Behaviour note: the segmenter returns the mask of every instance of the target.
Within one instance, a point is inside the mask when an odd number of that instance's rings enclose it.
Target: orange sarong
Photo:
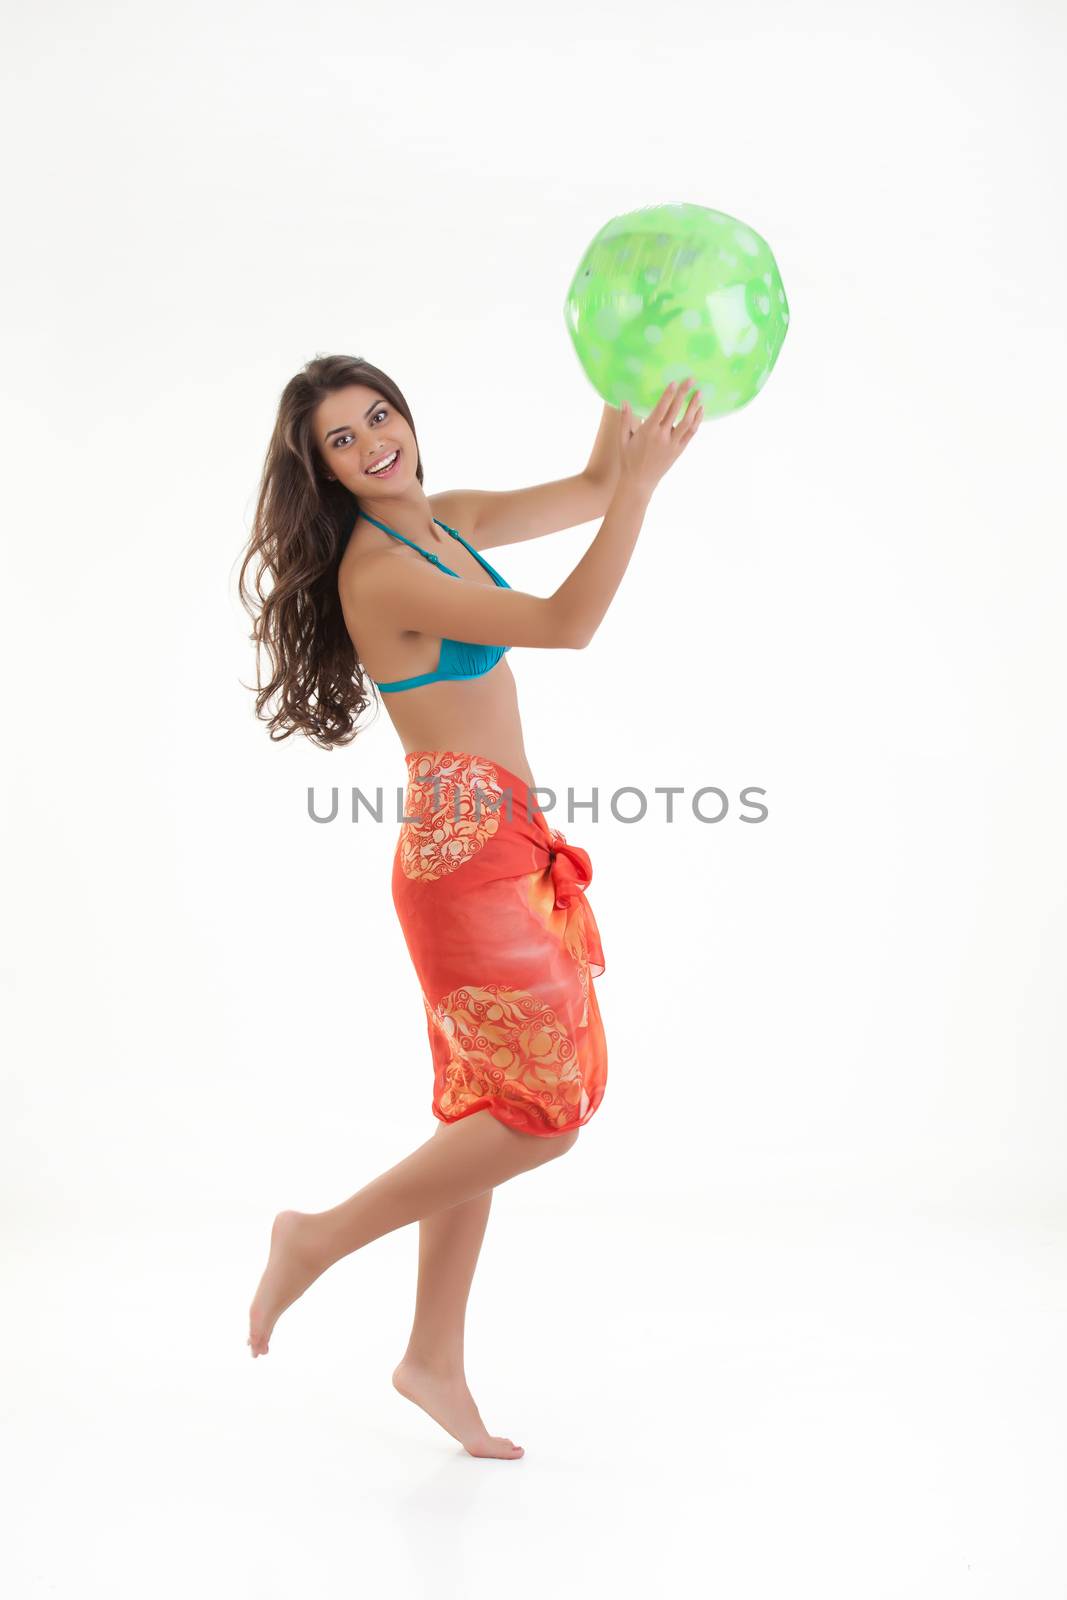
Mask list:
[[[408,752],[405,803],[392,873],[393,899],[422,993],[434,1066],[433,1115],[447,1124],[484,1109],[510,1127],[539,1136],[557,1135],[585,1124],[601,1104],[607,1077],[606,1039],[592,980],[606,970],[599,932],[585,889],[593,878],[590,857],[548,824],[522,779],[486,756],[456,751]]]

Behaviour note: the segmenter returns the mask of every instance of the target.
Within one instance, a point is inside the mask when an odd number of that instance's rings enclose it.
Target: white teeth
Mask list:
[[[367,470],[367,475],[373,475],[388,468],[397,458],[398,452],[395,451],[387,458],[378,463],[372,468]]]

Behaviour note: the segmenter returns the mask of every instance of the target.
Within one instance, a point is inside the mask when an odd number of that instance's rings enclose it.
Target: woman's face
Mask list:
[[[387,499],[415,481],[419,455],[414,433],[402,414],[373,387],[353,385],[329,394],[317,408],[312,425],[326,469],[362,500],[377,496]],[[384,476],[367,471],[394,452],[399,452],[396,460]]]

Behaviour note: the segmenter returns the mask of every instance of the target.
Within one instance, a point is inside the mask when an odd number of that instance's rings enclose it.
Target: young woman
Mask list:
[[[392,1383],[475,1455],[517,1460],[522,1446],[487,1431],[466,1384],[463,1322],[494,1187],[569,1150],[605,1092],[607,1048],[591,979],[604,971],[603,949],[586,890],[592,875],[589,855],[548,825],[533,799],[513,676],[504,655],[511,647],[579,649],[589,644],[622,581],[654,489],[696,433],[704,414],[689,380],[669,386],[643,424],[607,405],[589,465],[573,477],[513,492],[454,491],[427,497],[414,420],[400,391],[384,372],[357,358],[325,357],[310,362],[283,391],[240,583],[241,596],[255,620],[252,640],[270,653],[274,674],[258,686],[257,715],[276,699],[269,723],[273,739],[300,731],[324,748],[350,742],[374,684],[382,695],[405,752],[408,786],[393,867],[393,900],[422,991],[434,1069],[435,1136],[348,1199],[322,1213],[281,1212],[274,1220],[268,1261],[251,1306],[249,1342],[253,1356],[265,1354],[276,1319],[330,1266],[388,1231],[419,1221],[419,1270],[414,1325]],[[547,598],[513,589],[480,552],[581,524],[603,514],[599,532],[570,575]],[[248,565],[259,557],[254,594],[244,585]]]

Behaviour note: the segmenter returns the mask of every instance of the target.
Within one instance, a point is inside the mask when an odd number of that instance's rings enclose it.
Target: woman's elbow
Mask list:
[[[550,643],[553,648],[581,650],[587,647],[595,630],[591,630],[579,619],[557,608],[551,608]]]
[[[557,638],[556,647],[564,649],[577,650],[584,650],[591,641],[592,633],[585,629],[572,627],[564,631],[563,635]]]

